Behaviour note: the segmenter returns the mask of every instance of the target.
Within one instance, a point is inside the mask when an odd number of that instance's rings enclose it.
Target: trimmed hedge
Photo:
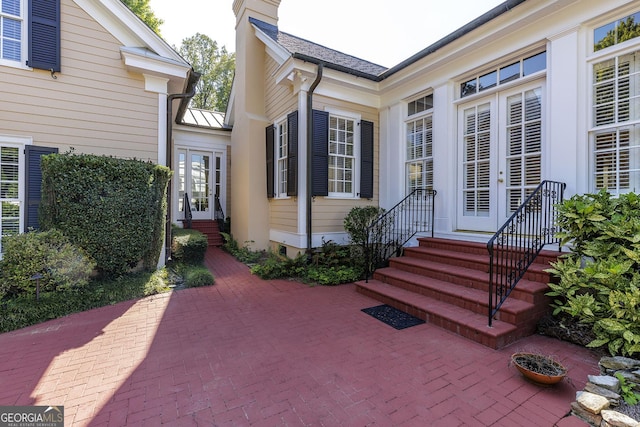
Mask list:
[[[166,215],[166,192],[171,173],[168,168],[147,162],[92,155],[67,153],[42,156],[43,189],[40,210],[40,222],[42,229],[58,228],[74,243],[86,250],[89,255],[96,260],[98,271],[108,277],[125,273],[142,261],[147,270],[155,269],[162,248],[164,237],[164,219]]]
[[[172,232],[172,257],[174,261],[193,265],[203,263],[208,244],[207,236],[197,230],[189,229],[185,229],[177,227],[173,227]]]

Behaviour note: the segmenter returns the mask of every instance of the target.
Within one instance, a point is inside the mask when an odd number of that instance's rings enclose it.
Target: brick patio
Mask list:
[[[583,348],[540,336],[533,336],[496,351],[428,324],[398,331],[359,311],[379,303],[354,291],[354,284],[335,287],[312,287],[292,281],[264,281],[250,274],[248,268],[217,248],[209,248],[206,263],[217,279],[213,287],[189,289],[97,309],[0,335],[0,405],[64,405],[66,426],[398,426],[586,426],[575,417],[564,418],[588,374],[598,373],[597,356]],[[543,388],[526,382],[509,362],[512,352],[531,351],[553,355],[569,369],[568,378],[557,387]]]

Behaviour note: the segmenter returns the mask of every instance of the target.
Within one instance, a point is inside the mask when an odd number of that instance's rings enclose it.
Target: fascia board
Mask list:
[[[152,30],[132,12],[119,0],[72,0],[125,46],[144,46],[161,56],[166,57],[185,64],[188,64],[172,47]]]
[[[256,26],[252,24],[257,38],[264,43],[270,56],[280,64],[284,63],[288,59],[292,56],[290,52],[267,35]]]
[[[138,48],[121,47],[120,50],[123,61],[128,68],[137,70],[145,73],[186,79],[191,68],[189,64],[177,62],[154,54],[154,53]]]

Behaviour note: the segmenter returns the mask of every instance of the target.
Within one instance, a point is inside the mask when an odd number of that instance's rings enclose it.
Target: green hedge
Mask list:
[[[155,269],[162,248],[164,236],[164,219],[166,215],[166,189],[172,172],[168,168],[147,162],[92,155],[67,153],[42,156],[43,187],[40,211],[40,222],[43,229],[58,228],[74,243],[86,250],[89,255],[97,261],[97,270],[106,276],[115,276],[126,272],[142,261],[147,270]]]
[[[208,245],[208,241],[207,236],[200,232],[192,229],[184,229],[177,227],[173,227],[172,232],[172,257],[174,261],[189,264],[201,264],[204,260],[205,255]]]

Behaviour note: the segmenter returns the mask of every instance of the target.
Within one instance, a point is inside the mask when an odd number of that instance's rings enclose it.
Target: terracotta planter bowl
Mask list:
[[[512,362],[524,377],[536,383],[544,385],[551,385],[559,383],[566,375],[567,371],[565,367],[550,358],[539,354],[527,353],[516,353],[512,355]]]

